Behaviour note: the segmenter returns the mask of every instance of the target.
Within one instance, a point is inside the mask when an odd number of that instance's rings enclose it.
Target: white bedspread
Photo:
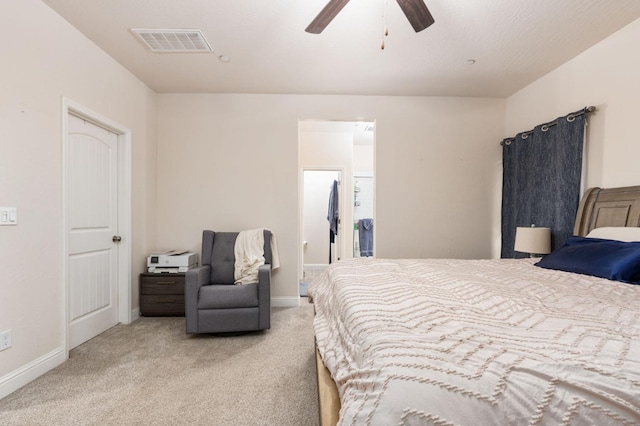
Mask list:
[[[640,424],[640,286],[539,268],[529,259],[509,260],[379,260],[356,259],[335,263],[308,287],[317,311],[314,326],[320,355],[338,386],[342,404],[339,425],[579,425]]]

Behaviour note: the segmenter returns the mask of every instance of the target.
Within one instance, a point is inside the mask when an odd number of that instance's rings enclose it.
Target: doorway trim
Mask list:
[[[65,358],[69,357],[69,322],[70,308],[68,254],[69,247],[67,230],[69,221],[69,212],[67,208],[69,194],[67,188],[69,177],[67,158],[70,143],[68,131],[68,115],[71,114],[114,132],[118,138],[118,175],[117,200],[118,234],[123,238],[118,247],[118,260],[117,283],[118,323],[129,324],[132,320],[131,297],[131,136],[131,130],[63,96],[62,103],[62,213],[63,222],[62,226],[63,242],[62,279],[64,290],[63,328],[65,345]]]

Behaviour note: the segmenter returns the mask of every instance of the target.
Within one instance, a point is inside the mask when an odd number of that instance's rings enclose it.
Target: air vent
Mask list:
[[[153,52],[171,53],[181,52],[179,53],[200,52],[212,52],[213,50],[200,30],[178,30],[156,29],[132,29],[132,32],[138,36],[141,41]]]

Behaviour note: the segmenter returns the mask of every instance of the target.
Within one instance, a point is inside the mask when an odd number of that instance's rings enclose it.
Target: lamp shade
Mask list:
[[[514,250],[520,252],[534,254],[546,254],[550,253],[551,241],[551,235],[550,228],[542,227],[517,227],[515,241]]]

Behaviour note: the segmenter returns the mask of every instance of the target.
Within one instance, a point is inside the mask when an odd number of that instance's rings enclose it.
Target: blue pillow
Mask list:
[[[584,274],[624,282],[632,282],[637,279],[640,272],[640,242],[624,242],[612,240],[578,237],[573,236],[567,239],[564,245],[543,258],[535,265],[544,268]]]

